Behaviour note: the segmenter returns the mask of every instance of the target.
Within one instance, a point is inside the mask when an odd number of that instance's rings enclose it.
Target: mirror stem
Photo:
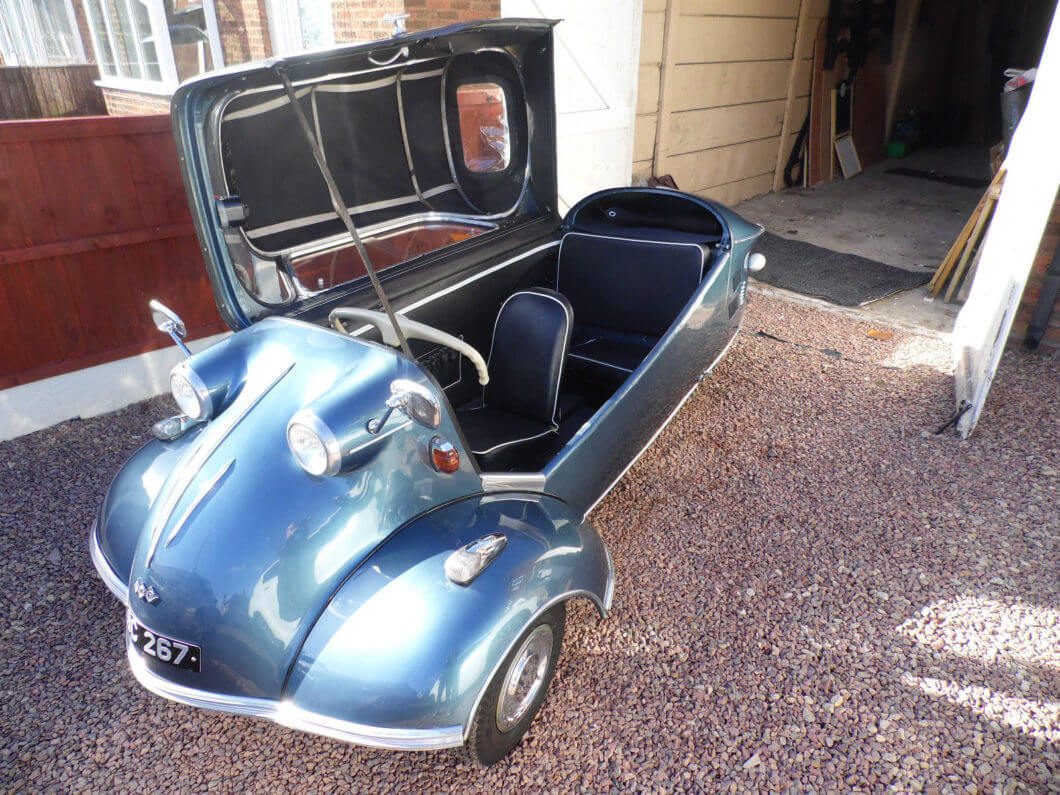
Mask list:
[[[386,412],[379,418],[369,420],[366,427],[368,433],[375,435],[379,433],[385,425],[390,416],[397,406],[393,404],[392,406],[388,400]]]
[[[179,349],[184,353],[185,357],[191,357],[192,353],[181,337],[172,326],[172,324],[168,324],[168,327],[164,329]]]

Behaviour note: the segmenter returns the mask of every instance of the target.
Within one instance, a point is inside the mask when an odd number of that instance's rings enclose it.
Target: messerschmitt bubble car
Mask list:
[[[495,19],[221,71],[184,84],[173,97],[173,120],[187,191],[220,314],[235,333],[175,366],[170,385],[181,414],[155,424],[152,437],[116,475],[91,531],[90,553],[102,580],[127,607],[125,641],[130,668],[145,688],[180,703],[251,716],[361,744],[394,749],[466,748],[482,764],[497,762],[518,743],[543,703],[560,653],[567,602],[585,598],[606,616],[616,584],[611,555],[586,516],[638,457],[727,350],[744,312],[748,273],[765,263],[751,248],[762,230],[717,203],[666,189],[617,188],[590,195],[561,216],[557,203],[552,22]],[[183,346],[184,327],[176,313],[153,303],[155,323]]]

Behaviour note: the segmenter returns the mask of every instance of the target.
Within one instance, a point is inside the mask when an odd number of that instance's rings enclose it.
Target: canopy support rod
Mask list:
[[[281,81],[287,94],[290,105],[313,155],[328,190],[333,208],[345,226],[364,265],[370,280],[384,311],[388,316],[403,353],[412,361],[413,357],[406,338],[372,264],[367,250],[356,228],[312,129],[299,102],[294,88],[283,64],[277,64],[273,69]]]

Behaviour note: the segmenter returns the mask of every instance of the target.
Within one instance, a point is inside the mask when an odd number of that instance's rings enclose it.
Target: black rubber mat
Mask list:
[[[779,288],[819,298],[840,306],[857,307],[921,285],[930,280],[931,272],[911,272],[859,256],[837,252],[807,243],[765,233],[756,245],[755,250],[765,255],[767,261],[764,269],[753,275],[755,279]]]
[[[991,180],[957,175],[948,175],[933,171],[923,170],[904,167],[888,168],[885,173],[922,179],[963,187],[984,189],[989,186]]]

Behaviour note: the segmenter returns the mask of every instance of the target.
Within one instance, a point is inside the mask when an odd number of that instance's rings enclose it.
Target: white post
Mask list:
[[[563,19],[555,31],[555,50],[559,200],[560,210],[564,211],[587,194],[603,188],[629,185],[632,171],[633,139],[643,0],[583,0],[573,3],[556,0],[501,0],[501,16]]]
[[[1054,17],[1028,105],[1015,134],[1005,162],[1006,174],[1004,186],[984,242],[978,269],[967,300],[957,317],[953,337],[953,350],[956,366],[955,389],[958,409],[965,400],[971,405],[956,426],[964,439],[972,432],[981,413],[1009,335],[1020,300],[1060,185],[1060,148],[1055,144],[1060,128],[1060,33],[1058,27],[1059,13]]]

